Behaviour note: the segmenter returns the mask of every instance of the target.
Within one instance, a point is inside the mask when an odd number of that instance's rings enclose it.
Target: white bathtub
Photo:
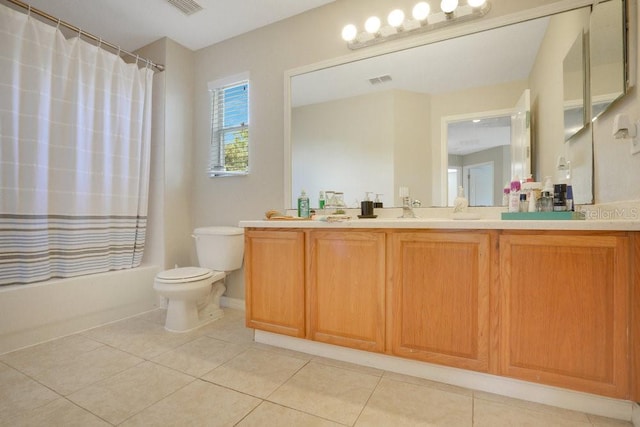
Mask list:
[[[154,278],[160,268],[154,265],[143,265],[133,269],[110,272],[65,279],[59,279],[33,284],[0,287],[0,354],[91,328],[106,323],[121,319],[157,308],[157,297],[152,287]]]

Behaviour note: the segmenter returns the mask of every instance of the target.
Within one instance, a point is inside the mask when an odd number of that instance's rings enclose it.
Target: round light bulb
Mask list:
[[[365,25],[365,29],[368,33],[372,34],[376,34],[380,28],[381,26],[381,22],[379,18],[375,16],[371,16],[366,20]]]
[[[441,3],[441,8],[444,13],[451,13],[457,8],[458,4],[458,0],[442,0]]]
[[[357,35],[357,30],[356,26],[352,24],[347,24],[342,30],[342,39],[348,42],[355,40],[355,39]]]
[[[486,3],[486,0],[468,0],[467,2],[469,6],[475,8],[480,7]]]
[[[403,11],[399,9],[395,9],[389,13],[387,20],[390,26],[395,27],[400,27],[404,21],[405,15]]]
[[[426,19],[430,12],[430,7],[428,3],[424,2],[418,2],[414,7],[412,11],[412,14],[413,18],[419,21],[424,21],[422,20]]]

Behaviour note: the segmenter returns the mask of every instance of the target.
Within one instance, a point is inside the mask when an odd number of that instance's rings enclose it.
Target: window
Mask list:
[[[249,170],[249,84],[248,75],[242,75],[210,83],[209,88],[211,100],[211,137],[210,158],[208,172],[210,177],[223,176],[246,175]]]

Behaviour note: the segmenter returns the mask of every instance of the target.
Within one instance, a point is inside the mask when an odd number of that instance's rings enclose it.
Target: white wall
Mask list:
[[[296,206],[294,200],[304,188],[310,198],[311,207],[318,207],[319,190],[343,191],[348,206],[355,207],[355,199],[363,200],[363,191],[370,191],[385,194],[385,201],[389,204],[392,199],[394,184],[394,129],[393,92],[387,91],[377,93],[295,108],[292,112],[292,139],[295,143],[292,152],[292,163],[302,166],[292,168],[292,206]],[[353,158],[366,152],[366,158]],[[372,179],[366,179],[373,175],[370,171],[377,171]]]
[[[626,96],[613,104],[610,109],[602,115],[593,123],[594,143],[594,195],[597,203],[606,203],[622,201],[640,200],[640,154],[631,156],[629,151],[630,147],[628,141],[615,140],[612,136],[613,121],[616,114],[623,113],[628,114],[632,121],[640,120],[640,94],[636,83]],[[636,30],[635,39],[640,39],[640,26],[637,25],[640,20],[640,8],[636,7],[635,14]],[[635,49],[636,57],[632,59],[636,64],[636,70],[640,68],[640,57],[637,53],[639,48],[636,44]]]
[[[536,165],[535,176],[536,180],[542,182],[545,176],[550,176],[555,179],[557,159],[561,155],[572,161],[572,183],[575,200],[579,203],[592,202],[592,152],[591,129],[588,128],[580,132],[565,143],[564,138],[563,103],[563,78],[562,61],[578,35],[584,31],[589,22],[589,12],[585,11],[580,13],[569,13],[557,15],[551,19],[530,78],[532,113],[532,141]]]
[[[524,91],[528,87],[528,83],[523,80],[493,86],[474,88],[453,93],[434,95],[432,99],[431,128],[431,137],[434,142],[432,146],[432,171],[433,205],[440,205],[446,186],[442,181],[443,177],[441,163],[443,159],[442,128],[442,119],[449,116],[464,115],[474,113],[513,109]]]
[[[150,190],[149,236],[145,251],[145,261],[157,263],[162,269],[177,266],[196,265],[195,246],[192,237],[192,183],[195,175],[192,166],[194,143],[194,105],[193,52],[169,39],[163,38],[136,51],[141,55],[166,66],[162,74],[164,85],[153,89],[163,91],[164,103],[160,106],[156,106],[158,111],[154,125],[154,151],[152,155]]]

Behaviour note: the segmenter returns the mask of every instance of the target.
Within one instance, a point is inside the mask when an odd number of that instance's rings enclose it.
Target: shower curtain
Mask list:
[[[137,64],[127,64],[118,56],[75,37],[66,40],[60,30],[0,4],[0,285],[19,284],[134,267],[140,264],[144,247],[148,196],[152,69],[138,69]]]

